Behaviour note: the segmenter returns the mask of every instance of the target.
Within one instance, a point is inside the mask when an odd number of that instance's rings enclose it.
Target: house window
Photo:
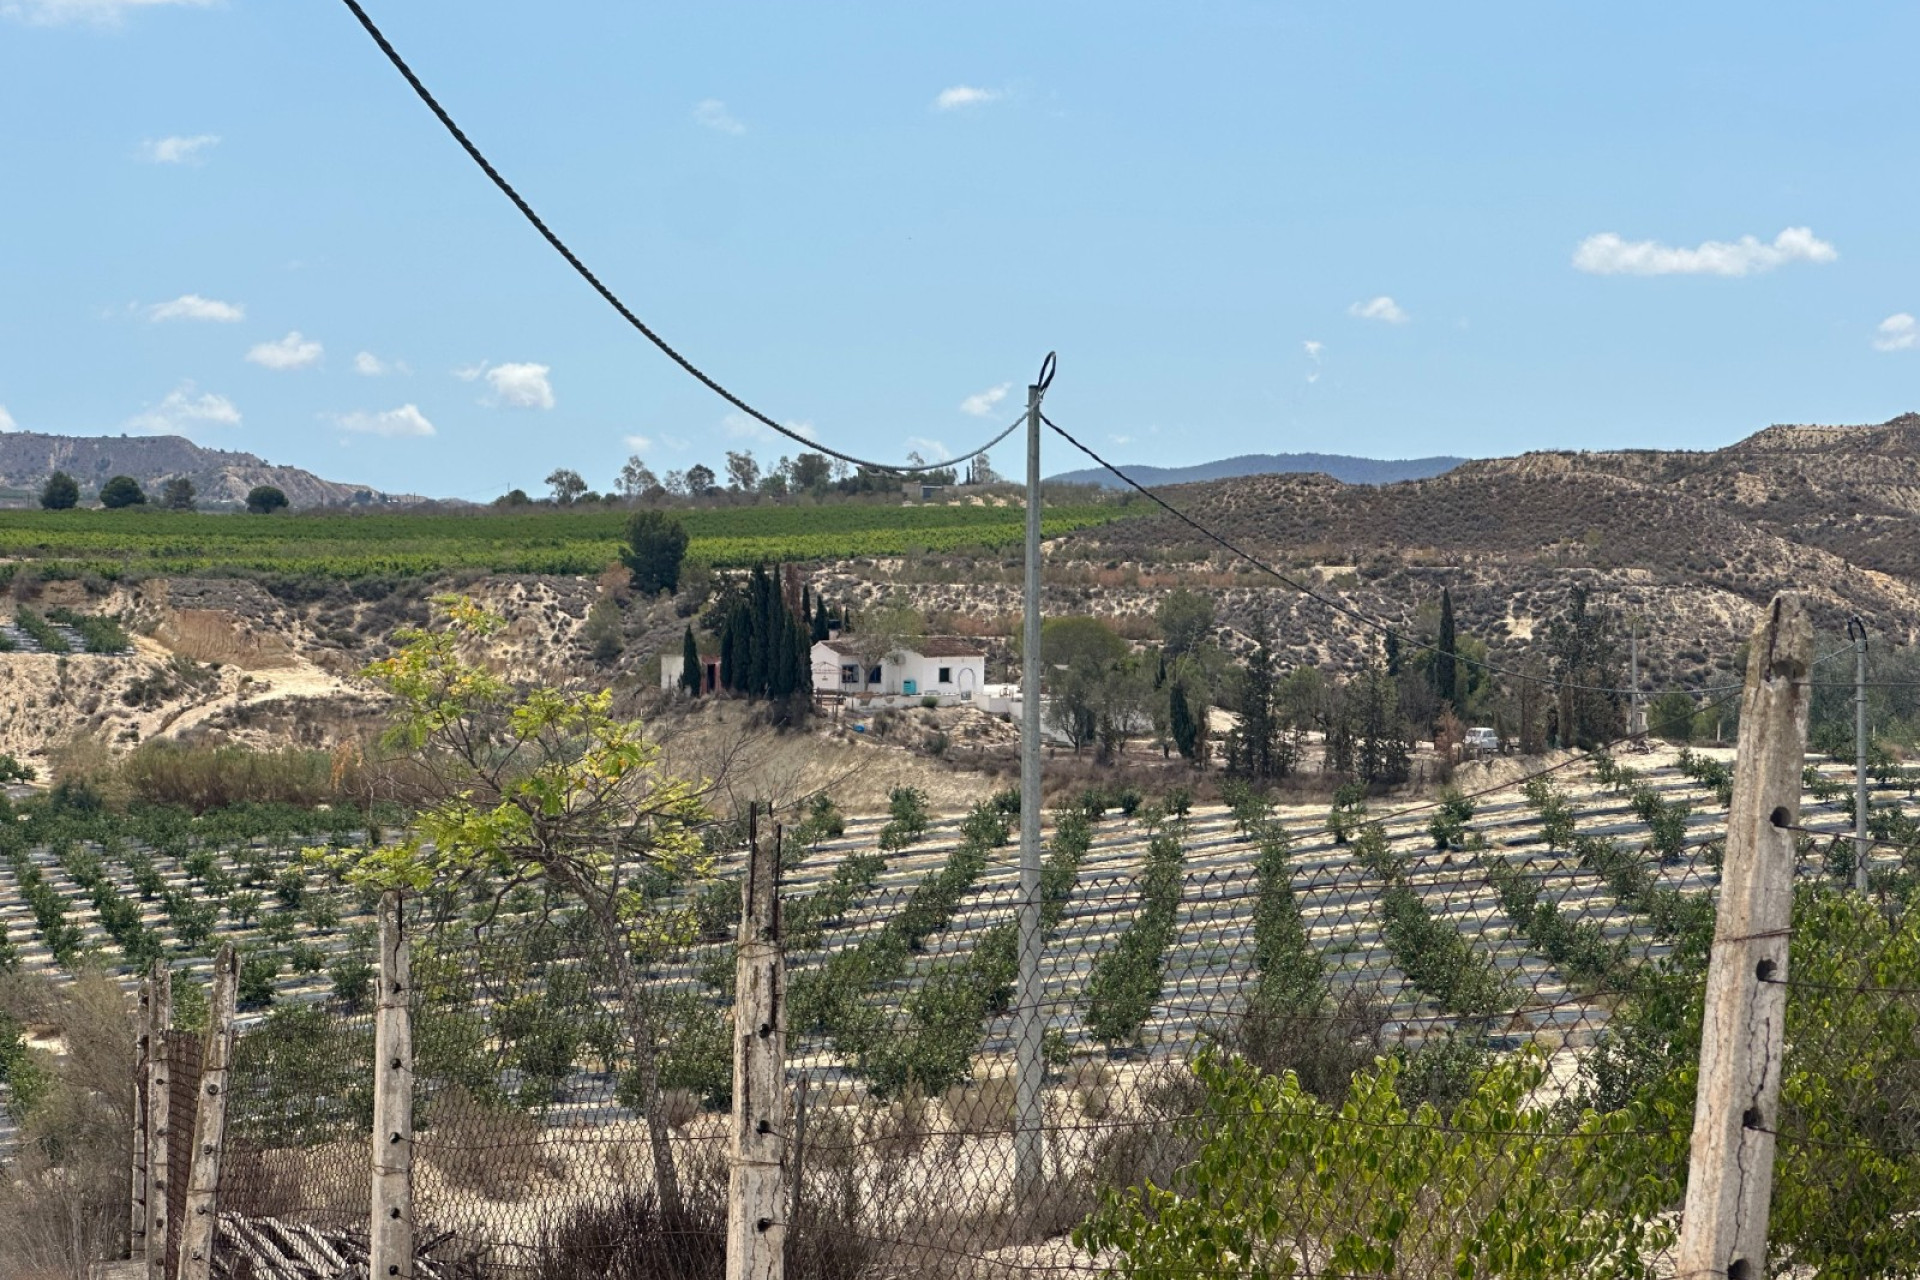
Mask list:
[[[882,668],[879,666],[874,666],[869,673],[868,680],[868,684],[880,684],[882,681]]]
[[[841,684],[853,684],[858,682],[859,670],[856,665],[843,665],[840,670]]]
[[[938,683],[943,684],[947,684],[952,683],[952,672],[950,667],[940,667],[938,670]]]

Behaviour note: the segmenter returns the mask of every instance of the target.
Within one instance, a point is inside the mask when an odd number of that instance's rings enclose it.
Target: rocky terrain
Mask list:
[[[127,474],[151,493],[166,479],[183,476],[193,482],[201,506],[244,505],[248,491],[259,484],[279,487],[295,507],[389,503],[414,500],[385,494],[369,487],[326,480],[300,468],[273,465],[249,453],[204,448],[181,436],[72,436],[23,431],[0,434],[0,489],[13,491],[21,499],[29,500],[55,469],[72,474],[88,497],[113,475]]]
[[[1380,487],[1345,485],[1321,475],[1263,475],[1161,489],[1167,501],[1315,592],[1403,628],[1449,586],[1463,629],[1511,655],[1583,583],[1601,602],[1640,619],[1644,659],[1658,677],[1694,681],[1726,666],[1759,605],[1783,588],[1807,593],[1819,626],[1837,632],[1857,613],[1885,643],[1913,645],[1920,636],[1920,415],[1908,414],[1876,427],[1778,426],[1715,452],[1546,452],[1466,463],[1442,476]],[[1379,648],[1379,633],[1245,565],[1170,515],[1075,533],[1050,548],[1046,611],[1110,615],[1143,636],[1160,592],[1182,582],[1214,592],[1223,622],[1244,635],[1263,616],[1291,660],[1348,668]],[[893,563],[881,567],[879,586],[842,573],[842,587],[860,597],[897,593],[920,606],[1006,620],[1020,604],[1017,565],[941,576],[924,566]]]

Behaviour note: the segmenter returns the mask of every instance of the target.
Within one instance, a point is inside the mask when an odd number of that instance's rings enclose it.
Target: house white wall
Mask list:
[[[864,698],[897,698],[911,703],[932,695],[948,703],[973,702],[980,699],[985,686],[985,653],[945,656],[906,651],[892,655],[879,663],[877,673],[856,657],[842,654],[829,641],[815,642],[810,655],[815,693],[837,692]]]

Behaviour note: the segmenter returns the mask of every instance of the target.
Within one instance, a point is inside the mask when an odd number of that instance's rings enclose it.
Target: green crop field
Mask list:
[[[593,574],[614,560],[628,512],[620,509],[494,512],[328,513],[257,516],[139,510],[0,511],[0,561],[29,561],[46,577],[96,573],[110,578],[191,573],[227,569],[341,578],[428,574],[465,569],[499,572]],[[686,511],[678,515],[690,534],[689,557],[720,567],[740,567],[763,561],[797,561],[1015,547],[1024,535],[1025,510],[1016,506],[843,504],[811,506],[760,506]],[[1048,507],[1042,529],[1051,537],[1132,514],[1125,502]]]

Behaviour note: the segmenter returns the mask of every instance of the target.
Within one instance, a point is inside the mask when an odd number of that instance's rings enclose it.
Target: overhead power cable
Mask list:
[[[342,0],[398,72],[459,145],[532,226],[584,281],[594,289],[630,326],[688,374],[753,421],[814,451],[867,470],[901,474],[919,474],[950,469],[981,455],[999,443],[1027,420],[1024,413],[1005,429],[975,449],[938,463],[901,464],[872,461],[823,445],[756,408],[691,361],[646,323],[553,231],[452,118],[356,0]]]
[[[1395,635],[1416,648],[1441,655],[1439,646],[1408,634],[1391,623],[1318,592],[1256,556],[1173,505],[1139,483],[1042,413],[1040,418],[1056,434],[1124,484],[1212,542],[1299,593],[1368,628]],[[1620,687],[1593,686],[1517,672],[1454,652],[1450,655],[1456,662],[1494,674],[1564,690],[1623,696],[1643,696],[1677,690],[1693,695],[1709,695],[1741,690],[1742,684],[1733,683],[1690,689],[1677,686],[1642,690]],[[1850,645],[1814,661],[1816,666],[1852,650]]]

